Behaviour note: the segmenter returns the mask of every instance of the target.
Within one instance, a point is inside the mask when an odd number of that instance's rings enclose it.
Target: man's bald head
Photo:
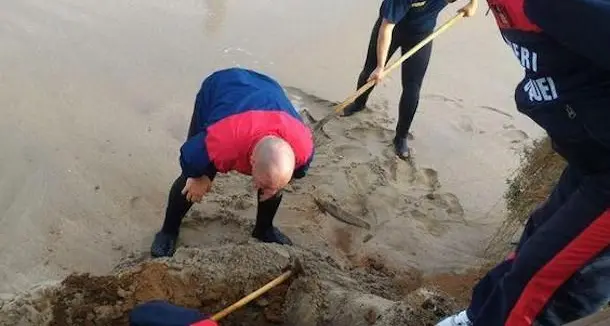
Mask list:
[[[263,201],[276,193],[288,184],[292,177],[295,166],[295,155],[293,149],[286,141],[281,138],[273,136],[267,136],[258,141],[253,150],[251,159],[252,167],[252,175],[255,186],[263,191]]]

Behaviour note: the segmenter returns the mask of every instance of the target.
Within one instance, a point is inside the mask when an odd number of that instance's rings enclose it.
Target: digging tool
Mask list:
[[[241,308],[250,302],[259,297],[273,288],[287,280],[291,277],[301,272],[302,270],[302,266],[297,258],[293,256],[291,259],[291,267],[289,268],[282,274],[275,279],[238,301],[232,305],[226,308],[207,319],[190,325],[191,326],[218,326],[216,322],[233,312]]]
[[[385,72],[388,73],[401,65],[406,60],[427,44],[452,26],[464,16],[464,12],[460,12],[445,23],[399,58],[398,60],[385,68]],[[351,96],[335,107],[334,111],[319,121],[314,128],[314,134],[321,131],[322,127],[338,114],[342,113],[344,109],[361,95],[375,84],[375,80],[371,80],[361,87]]]

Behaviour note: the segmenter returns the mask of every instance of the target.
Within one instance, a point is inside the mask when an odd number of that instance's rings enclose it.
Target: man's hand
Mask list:
[[[378,83],[385,77],[386,73],[384,70],[384,67],[377,67],[371,74],[368,79],[368,81],[375,80],[376,83]]]
[[[202,198],[211,188],[212,181],[206,176],[203,176],[199,178],[187,178],[186,185],[182,191],[182,194],[186,196],[187,200],[191,202],[197,203],[201,202]]]
[[[467,5],[462,8],[458,10],[458,12],[462,12],[464,13],[464,17],[471,17],[475,15],[478,7],[478,0],[470,0],[470,1]]]

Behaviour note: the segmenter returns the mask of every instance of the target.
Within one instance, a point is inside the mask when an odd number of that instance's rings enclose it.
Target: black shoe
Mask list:
[[[393,143],[395,150],[396,154],[402,159],[408,159],[410,156],[410,151],[407,142],[407,138],[405,137],[395,137],[393,141]]]
[[[347,117],[359,112],[365,109],[365,106],[360,106],[355,104],[355,103],[351,103],[353,104],[348,105],[343,111],[341,115],[343,117]]]
[[[285,235],[275,227],[270,228],[265,231],[261,232],[253,231],[252,236],[257,239],[263,242],[270,243],[276,243],[284,245],[293,245],[292,241]]]
[[[172,257],[176,249],[176,244],[178,236],[176,235],[171,235],[161,231],[156,234],[153,242],[151,246],[151,257]]]

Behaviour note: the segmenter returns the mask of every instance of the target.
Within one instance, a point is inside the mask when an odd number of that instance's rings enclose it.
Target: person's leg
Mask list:
[[[258,204],[257,209],[256,222],[252,234],[252,236],[264,242],[272,242],[281,244],[292,245],[291,240],[276,228],[273,225],[273,221],[277,212],[283,196],[281,191],[272,197],[264,201],[260,201],[261,192],[259,191],[257,195]]]
[[[396,152],[401,158],[405,158],[409,157],[409,149],[407,143],[407,137],[416,111],[419,103],[421,87],[428,67],[432,51],[432,41],[419,50],[402,64],[401,76],[402,80],[402,92],[399,104],[399,111],[394,142]],[[431,33],[413,33],[406,29],[404,31],[399,29],[400,44],[403,55]]]
[[[187,200],[185,195],[181,194],[186,184],[186,178],[182,174],[173,182],[168,198],[168,204],[166,210],[166,216],[161,231],[167,234],[178,236],[181,222],[183,218],[191,207],[192,207],[193,203]]]
[[[510,269],[494,282],[484,295],[488,299],[480,306],[474,320],[476,325],[532,325],[537,317],[545,325],[545,318],[564,318],[572,320],[573,316],[587,314],[597,306],[605,304],[608,284],[607,275],[605,264],[608,248],[610,225],[610,131],[607,127],[610,116],[609,112],[600,108],[609,107],[610,98],[589,98],[578,103],[563,104],[543,109],[521,110],[547,131],[553,141],[553,148],[569,162],[569,167],[562,176],[558,186],[577,184],[576,190],[558,193],[557,187],[550,200],[564,195],[564,202],[559,209],[547,211],[553,215],[541,223],[530,223],[531,228],[526,230]],[[569,297],[577,297],[585,302],[577,304],[578,313],[569,312],[559,313],[554,308],[570,301]],[[604,276],[596,275],[595,271],[600,271]],[[454,325],[443,321],[440,325]],[[576,288],[576,283],[584,285]]]
[[[366,84],[370,75],[375,69],[377,65],[377,46],[378,34],[382,20],[379,16],[371,32],[370,39],[364,66],[363,69],[359,75],[357,83],[357,90],[365,84]],[[365,107],[371,92],[374,88],[374,85],[356,99],[353,103],[349,105],[344,109],[343,116],[350,116],[358,112],[362,111]],[[398,48],[398,43],[394,36],[395,36],[396,31],[394,31],[394,35],[388,52],[388,56],[386,63]]]
[[[172,256],[175,252],[177,239],[178,238],[180,226],[184,217],[194,203],[187,200],[185,195],[181,194],[186,184],[186,176],[180,175],[173,183],[169,192],[164,222],[160,231],[156,234],[151,247],[151,255],[154,257]],[[193,137],[198,133],[199,117],[199,113],[203,106],[204,92],[200,91],[197,95],[186,139]]]
[[[162,228],[155,236],[151,249],[151,255],[154,257],[172,256],[175,252],[177,239],[178,238],[180,226],[184,217],[193,204],[192,202],[188,201],[182,193],[182,191],[186,184],[186,177],[180,175],[173,183],[169,193],[165,217]]]
[[[559,209],[524,242],[515,258],[509,271],[497,281],[493,289],[473,320],[473,325],[530,325],[544,309],[547,303],[553,300],[556,292],[576,273],[584,268],[610,244],[610,211],[606,211],[610,197],[607,192],[610,187],[610,175],[583,176],[582,182],[566,203]],[[596,298],[590,298],[589,305],[594,306]]]
[[[607,249],[584,268],[578,272],[558,290],[551,301],[549,301],[545,308],[536,321],[539,326],[549,325],[562,325],[568,322],[583,318],[598,311],[607,305],[610,300],[610,248],[605,248]]]
[[[536,229],[543,225],[551,216],[567,202],[571,195],[577,188],[581,179],[581,174],[573,168],[569,166],[564,169],[557,184],[547,199],[531,213],[516,250],[505,260],[501,262],[489,271],[474,287],[472,293],[471,302],[467,310],[467,315],[470,320],[474,320],[487,300],[499,280],[500,280],[511,270],[514,259],[519,253],[519,248],[535,233]]]

